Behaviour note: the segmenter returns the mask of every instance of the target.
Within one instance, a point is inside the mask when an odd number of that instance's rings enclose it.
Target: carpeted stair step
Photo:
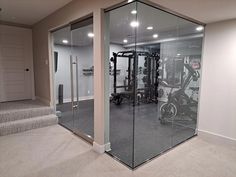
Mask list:
[[[33,129],[44,127],[57,124],[58,123],[58,119],[56,115],[52,114],[48,115],[42,116],[32,118],[19,120],[13,121],[8,122],[0,123],[0,136],[2,136],[17,133]]]
[[[53,114],[53,108],[46,106],[42,106],[44,107],[33,108],[21,109],[17,110],[3,111],[0,112],[0,123],[3,123],[13,121],[25,119],[36,117],[52,114]]]

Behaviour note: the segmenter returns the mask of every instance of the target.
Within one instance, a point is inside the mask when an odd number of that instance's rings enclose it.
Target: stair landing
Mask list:
[[[6,102],[0,103],[0,113],[5,112],[17,110],[26,109],[36,108],[43,107],[47,107],[47,105],[45,105],[45,104],[38,100],[24,100],[22,101],[18,101]]]
[[[0,136],[16,133],[17,133],[29,130],[43,127],[57,124],[58,120],[57,116],[55,115],[52,107],[46,105],[38,100],[23,100],[25,101],[20,101],[8,102],[0,103]]]

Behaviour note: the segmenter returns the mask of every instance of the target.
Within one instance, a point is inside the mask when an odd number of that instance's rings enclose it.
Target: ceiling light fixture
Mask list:
[[[198,26],[196,29],[196,31],[201,31],[205,28],[202,26]]]
[[[139,22],[137,21],[132,21],[130,24],[131,27],[135,28],[139,26]]]
[[[153,38],[158,38],[158,34],[153,34]]]
[[[178,53],[177,56],[178,56],[182,55]]]
[[[123,43],[128,43],[128,41],[129,40],[125,39],[124,38]]]
[[[94,34],[90,32],[88,33],[88,37],[93,38],[94,36]]]
[[[137,14],[137,10],[133,10],[132,9],[131,14]]]
[[[149,26],[145,29],[149,30],[153,30],[153,26]]]
[[[69,41],[65,39],[64,40],[63,38],[62,43],[67,44],[69,43]]]

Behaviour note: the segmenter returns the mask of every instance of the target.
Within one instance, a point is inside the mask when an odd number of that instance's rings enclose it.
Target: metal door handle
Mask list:
[[[70,62],[71,78],[71,97],[72,107],[73,111],[75,109],[77,109],[79,101],[79,88],[78,79],[79,81],[78,74],[78,59],[76,55],[76,59],[74,63],[73,60],[73,58],[71,54],[70,56]],[[75,65],[76,69],[76,77],[75,75],[76,81],[76,102],[74,99],[74,74],[73,65]]]
[[[70,66],[71,78],[70,76],[71,80],[71,97],[72,111],[74,110],[74,86],[73,71],[73,58],[71,54],[70,56]]]
[[[79,78],[78,65],[78,58],[76,55],[76,65],[75,63],[76,67],[76,100],[77,98],[76,102],[76,106],[78,107],[79,101],[79,80],[78,76]]]

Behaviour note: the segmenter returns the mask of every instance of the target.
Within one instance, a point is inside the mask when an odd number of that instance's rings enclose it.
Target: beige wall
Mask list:
[[[199,124],[199,130],[207,132],[236,140],[236,20],[229,20],[231,21],[217,22],[219,23],[208,24],[205,30],[205,38],[203,56],[203,62],[202,79],[200,101]]]

